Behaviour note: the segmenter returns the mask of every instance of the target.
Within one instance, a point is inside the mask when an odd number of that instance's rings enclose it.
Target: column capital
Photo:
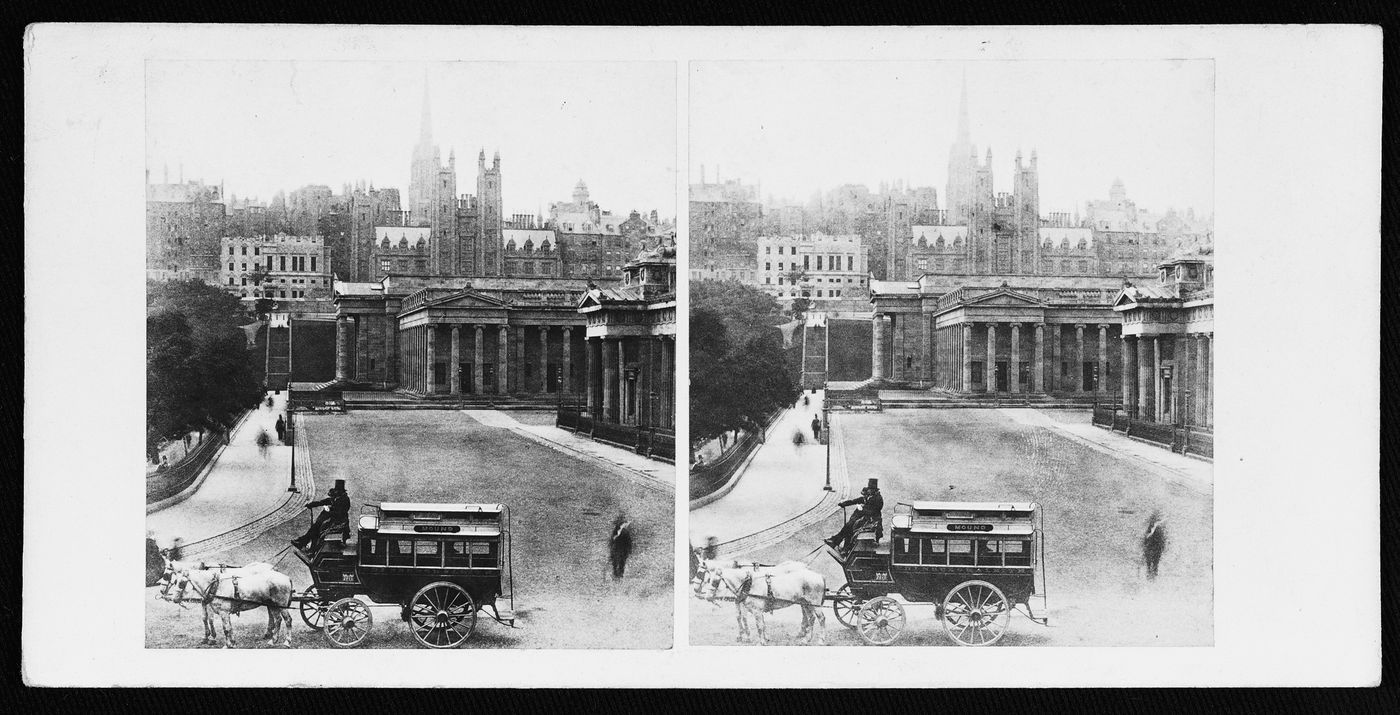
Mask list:
[[[1012,321],[1005,324],[1014,329],[1019,329],[1022,324],[1020,321]]]
[[[1111,325],[1107,323],[1100,323],[1096,325],[1101,331],[1105,331],[1111,327]]]
[[[1084,323],[1075,323],[1075,328],[1078,330],[1082,330],[1086,328],[1086,324]]]
[[[1032,324],[1037,333],[1040,333],[1044,331],[1046,327],[1046,323],[1042,322],[1037,322]]]

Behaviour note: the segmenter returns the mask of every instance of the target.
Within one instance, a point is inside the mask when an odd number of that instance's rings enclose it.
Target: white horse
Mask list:
[[[165,564],[163,572],[157,584],[163,584],[162,590],[159,597],[164,599],[171,587],[175,574],[181,571],[194,570],[214,570],[223,571],[235,569],[251,572],[273,570],[273,565],[265,562],[253,562],[240,567],[226,564],[209,562],[201,560],[172,560],[163,556]]]
[[[176,604],[188,600],[198,600],[203,607],[205,633],[203,643],[212,645],[218,642],[213,620],[214,613],[218,613],[222,620],[225,648],[233,648],[230,615],[266,606],[268,610],[268,625],[263,637],[267,645],[275,645],[279,630],[282,634],[283,645],[289,648],[292,621],[289,610],[293,591],[292,583],[289,577],[272,569],[270,565],[259,563],[249,565],[253,568],[191,569],[177,571],[162,596]]]
[[[802,626],[797,638],[810,645],[814,637],[818,644],[824,645],[825,614],[822,610],[825,593],[825,577],[800,562],[790,561],[770,567],[729,563],[712,560],[701,563],[702,578],[697,593],[711,602],[717,597],[721,583],[734,594],[740,642],[747,642],[750,636],[745,611],[753,616],[759,642],[767,645],[765,614],[794,604],[802,608]]]

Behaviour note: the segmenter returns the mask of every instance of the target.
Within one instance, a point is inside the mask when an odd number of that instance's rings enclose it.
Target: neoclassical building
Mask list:
[[[588,289],[586,281],[572,279],[402,276],[392,274],[374,283],[335,282],[337,381],[377,389],[398,389],[424,397],[460,395],[540,395],[581,391],[585,319],[577,310],[578,297]]]
[[[1066,276],[961,277],[960,283],[930,274],[912,282],[872,281],[872,379],[879,384],[929,388],[962,394],[1035,394],[1087,398],[1121,405],[1134,419],[1208,427],[1213,425],[1213,268],[1209,255],[1185,255],[1160,263],[1156,284],[1133,285],[1114,278]]]
[[[1126,285],[1114,301],[1113,309],[1121,315],[1124,348],[1121,352],[1123,407],[1135,418],[1165,423],[1213,427],[1213,262],[1209,257],[1197,255],[1173,258],[1160,264],[1157,285]]]
[[[667,431],[674,440],[675,414],[676,252],[674,245],[644,251],[625,265],[622,285],[604,288],[592,286],[577,304],[578,313],[586,319],[586,413],[596,422]]]

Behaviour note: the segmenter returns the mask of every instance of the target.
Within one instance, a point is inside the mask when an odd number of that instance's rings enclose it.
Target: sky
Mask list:
[[[909,186],[934,186],[943,207],[949,149],[956,137],[960,86],[966,72],[971,137],[981,162],[992,147],[995,191],[1011,192],[1016,151],[1038,151],[1041,213],[1082,211],[1087,199],[1106,199],[1115,177],[1123,179],[1128,197],[1141,209],[1194,208],[1198,214],[1213,214],[1214,68],[1211,60],[1155,60],[1151,61],[693,62],[689,80],[689,182],[719,178],[761,184],[761,196],[803,201],[845,183],[863,183],[876,192],[881,181],[904,179]]]
[[[446,164],[449,150],[456,149],[458,193],[476,193],[476,159],[484,146],[488,164],[495,150],[501,152],[505,214],[547,212],[549,202],[569,201],[576,182],[583,178],[595,203],[616,214],[657,209],[662,217],[675,217],[676,135],[676,69],[672,62],[463,62],[149,61],[146,66],[146,148],[151,181],[160,183],[168,166],[170,181],[199,179],[212,184],[224,182],[226,194],[269,200],[277,190],[289,191],[308,184],[325,184],[339,194],[343,184],[364,180],[378,187],[397,187],[406,201],[412,153],[418,139],[425,78],[430,86],[433,137]]]

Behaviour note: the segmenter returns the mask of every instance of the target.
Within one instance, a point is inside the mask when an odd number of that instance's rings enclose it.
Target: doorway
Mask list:
[[[1005,392],[1009,391],[1009,363],[1005,361],[997,361],[995,369],[995,384],[997,392]]]
[[[458,364],[458,374],[460,390],[463,393],[475,393],[473,382],[473,363],[467,362],[463,362]]]

